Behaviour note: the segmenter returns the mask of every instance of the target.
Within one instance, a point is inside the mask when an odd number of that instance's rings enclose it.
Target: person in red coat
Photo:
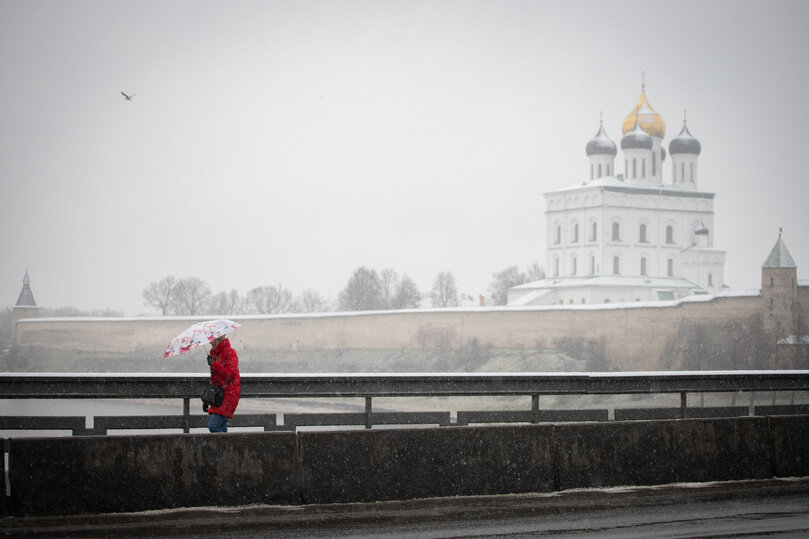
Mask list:
[[[240,375],[238,365],[238,356],[227,338],[223,336],[211,342],[212,347],[207,359],[210,367],[211,375],[210,384],[219,386],[224,388],[224,399],[221,405],[208,407],[209,421],[208,427],[210,432],[227,432],[227,422],[234,414],[240,398]]]

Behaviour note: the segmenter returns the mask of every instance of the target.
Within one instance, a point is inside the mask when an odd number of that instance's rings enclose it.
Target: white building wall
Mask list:
[[[616,190],[600,185],[585,186],[546,194],[546,228],[548,277],[555,278],[581,277],[593,275],[615,275],[616,258],[619,276],[641,276],[642,258],[646,259],[645,277],[683,277],[707,289],[719,290],[723,282],[724,255],[710,263],[703,259],[686,262],[683,252],[697,244],[695,231],[703,226],[713,231],[713,200],[711,196],[691,192],[681,193],[671,187],[634,189],[630,191]],[[556,303],[580,302],[581,296],[565,296],[561,291]],[[646,228],[646,241],[642,241],[640,228],[643,224]],[[613,225],[618,225],[619,238],[613,239]],[[586,297],[586,302],[599,302],[604,298]],[[712,248],[712,233],[704,247]],[[597,230],[593,239],[592,229],[594,222]]]

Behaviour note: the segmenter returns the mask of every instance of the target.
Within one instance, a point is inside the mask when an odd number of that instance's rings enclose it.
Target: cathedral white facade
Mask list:
[[[671,176],[664,181],[664,167],[667,156],[663,141],[667,130],[664,120],[649,104],[644,84],[637,104],[623,122],[620,158],[616,144],[608,137],[602,123],[596,134],[585,146],[590,165],[590,178],[578,185],[545,193],[546,241],[546,279],[518,286],[509,290],[509,305],[587,304],[613,302],[672,300],[695,294],[714,294],[723,290],[725,252],[713,247],[714,194],[699,190],[698,161],[702,145],[691,135],[684,119],[682,130],[668,144]],[[624,173],[616,174],[616,159]]]

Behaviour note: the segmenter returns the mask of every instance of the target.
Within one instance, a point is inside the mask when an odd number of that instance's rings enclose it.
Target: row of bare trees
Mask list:
[[[304,291],[299,297],[294,297],[292,292],[280,285],[255,287],[242,296],[234,289],[228,292],[212,293],[210,286],[200,278],[194,277],[178,279],[171,275],[159,281],[152,282],[142,293],[144,304],[159,311],[164,315],[218,315],[252,313],[258,314],[320,312],[329,310],[329,303],[316,292],[311,290]]]
[[[297,297],[283,285],[255,287],[242,296],[235,290],[213,293],[209,285],[198,277],[178,279],[172,276],[151,283],[142,293],[144,304],[166,315],[219,315],[249,313],[262,314],[327,312],[335,309],[349,311],[417,308],[424,305],[439,308],[460,306],[461,302],[454,275],[447,271],[440,272],[434,279],[429,293],[423,294],[409,275],[402,275],[390,268],[378,271],[361,266],[353,273],[344,289],[340,292],[335,305],[312,290],[307,290]],[[494,274],[489,290],[494,305],[506,305],[507,289],[530,280],[541,279],[545,274],[536,262],[524,272],[513,266]]]

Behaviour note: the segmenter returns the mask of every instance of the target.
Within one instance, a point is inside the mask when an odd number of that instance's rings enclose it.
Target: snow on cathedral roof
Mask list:
[[[714,198],[715,194],[703,191],[694,191],[680,188],[676,186],[668,184],[662,184],[650,186],[635,185],[631,185],[612,176],[605,176],[591,181],[551,191],[544,193],[545,198],[567,192],[592,188],[601,188],[606,191],[619,191],[625,193],[645,195],[655,194],[669,196],[697,198]]]
[[[511,290],[526,290],[589,286],[600,287],[610,286],[615,287],[689,288],[694,289],[700,289],[700,287],[692,282],[685,279],[666,277],[638,276],[605,275],[604,276],[568,277],[548,278],[515,286]]]

